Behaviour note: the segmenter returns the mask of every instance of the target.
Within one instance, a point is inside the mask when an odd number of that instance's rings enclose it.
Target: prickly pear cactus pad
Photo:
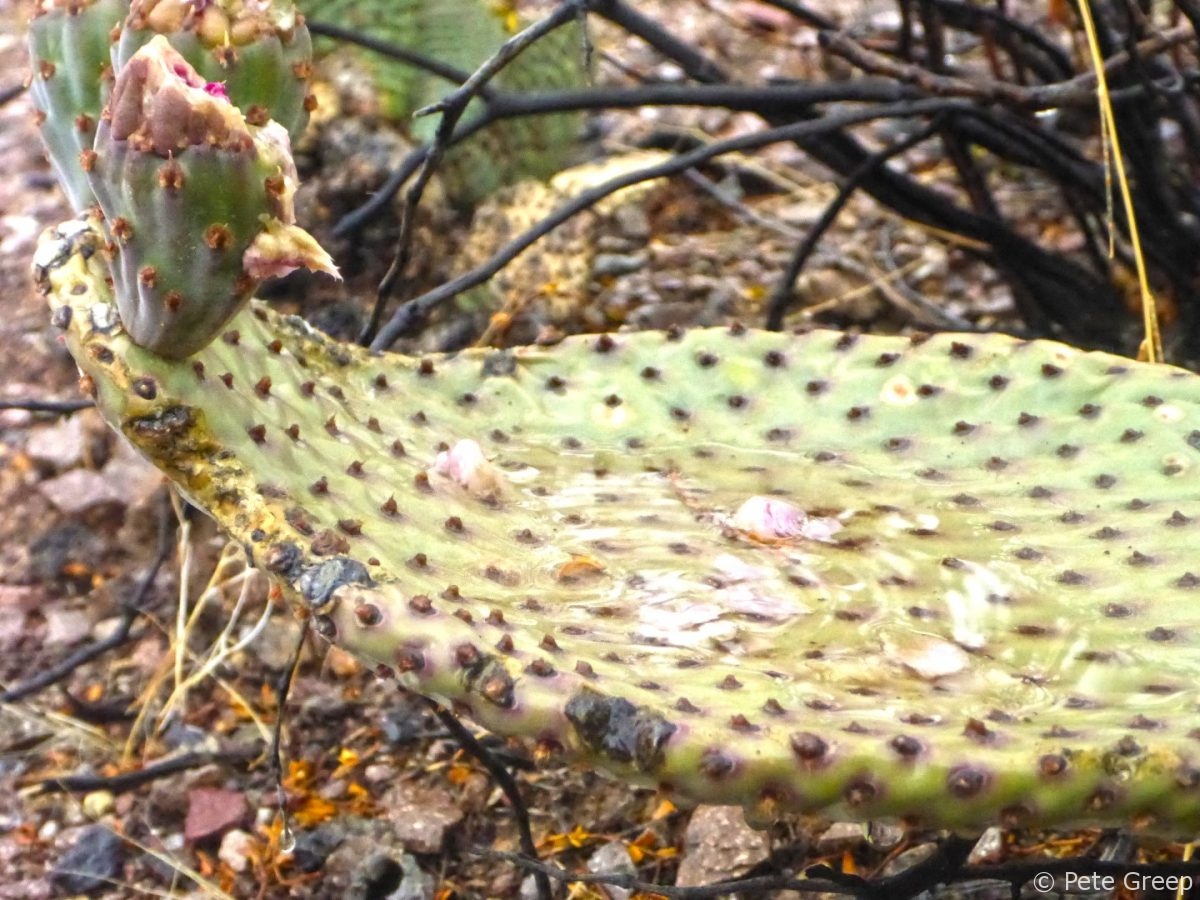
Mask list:
[[[418,359],[373,355],[329,340],[256,304],[241,312],[213,345],[178,363],[136,348],[119,327],[98,256],[101,236],[80,220],[46,234],[35,273],[104,416],[229,530],[295,601],[313,610],[318,631],[413,689],[445,699],[496,732],[531,737],[634,779],[714,803],[739,802],[763,819],[783,810],[823,810],[859,819],[890,817],[931,826],[1110,824],[1181,835],[1200,829],[1200,557],[1200,379],[1181,371],[1000,336],[858,337],[823,331],[786,336],[739,329],[578,337],[558,346]]]
[[[127,16],[129,0],[38,0],[29,28],[28,41],[33,70],[30,82],[30,93],[37,111],[38,126],[59,181],[75,211],[83,211],[95,202],[81,161],[81,153],[91,150],[97,124],[112,81],[112,68],[110,60],[110,34]]]
[[[112,273],[123,323],[139,344],[171,358],[186,357],[212,340],[263,279],[304,267],[337,275],[332,260],[311,236],[295,225],[293,200],[297,179],[286,131],[275,121],[254,126],[229,99],[221,85],[205,81],[161,35],[142,47],[121,69],[99,125],[86,169],[112,240],[105,251],[115,258]]]
[[[264,125],[271,119],[281,124],[296,141],[306,125],[313,101],[307,88],[312,69],[312,44],[310,35],[292,0],[134,0],[125,4],[130,13],[112,54],[115,68],[122,69],[138,50],[159,34],[167,38],[178,52],[208,81],[222,83],[234,103],[246,112],[247,119],[254,125]]]
[[[303,10],[314,21],[338,23],[421,52],[443,62],[472,72],[528,22],[510,4],[483,0],[305,0]],[[547,178],[569,163],[584,119],[577,113],[558,113],[496,122],[467,142],[452,148],[440,171],[453,202],[468,208],[503,185]],[[499,73],[492,84],[503,90],[522,92],[581,87],[588,82],[582,51],[583,35],[574,23],[555,31],[533,44]],[[376,54],[354,54],[366,65],[385,116],[410,129],[414,139],[431,141],[438,124],[438,116],[411,119],[414,110],[439,100],[455,85],[424,71]],[[468,121],[482,110],[477,103],[467,113]],[[329,40],[318,44],[330,50]]]

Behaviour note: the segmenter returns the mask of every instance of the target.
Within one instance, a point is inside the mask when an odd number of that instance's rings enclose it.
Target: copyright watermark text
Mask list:
[[[1047,872],[1043,872],[1034,876],[1030,883],[1038,892],[1049,893],[1053,891],[1078,893],[1097,891],[1111,891],[1119,887],[1132,891],[1190,891],[1195,881],[1191,875],[1154,875],[1132,872],[1120,876],[1108,874],[1094,874],[1067,872],[1057,877]]]

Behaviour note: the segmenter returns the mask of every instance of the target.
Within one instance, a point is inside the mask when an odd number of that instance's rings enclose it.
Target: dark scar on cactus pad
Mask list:
[[[356,560],[346,557],[335,557],[320,563],[306,567],[299,576],[297,587],[302,596],[314,607],[324,606],[339,587],[348,584],[372,585],[373,581],[364,565]]]
[[[594,752],[621,763],[632,763],[641,771],[652,772],[661,765],[663,757],[663,745],[678,728],[656,712],[639,708],[623,698],[612,698],[585,688],[577,692],[566,704],[565,713],[582,742]]]

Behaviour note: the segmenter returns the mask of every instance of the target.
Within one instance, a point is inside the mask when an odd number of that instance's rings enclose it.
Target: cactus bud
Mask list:
[[[110,32],[125,18],[129,5],[128,0],[40,0],[29,28],[29,50],[33,71],[29,89],[38,115],[38,126],[57,177],[74,209],[79,213],[95,202],[86,177],[84,158],[90,153],[97,123],[112,80],[110,57]]]
[[[297,179],[287,134],[276,122],[252,126],[216,83],[206,82],[162,36],[154,38],[122,68],[98,129],[90,181],[108,224],[115,290],[123,324],[137,343],[169,358],[184,358],[211,341],[263,278],[283,274],[303,266],[337,275],[332,262],[312,237],[294,225],[292,199]]]
[[[291,0],[134,0],[117,46],[113,49],[113,62],[118,71],[156,35],[162,35],[209,82],[224,84],[232,102],[244,111],[248,121],[259,126],[273,119],[285,127],[293,141],[304,130],[311,102],[307,87],[312,65],[311,38]]]

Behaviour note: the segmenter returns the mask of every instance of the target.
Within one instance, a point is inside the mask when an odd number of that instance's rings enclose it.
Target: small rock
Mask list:
[[[65,609],[53,606],[44,611],[46,626],[43,644],[48,647],[58,647],[72,645],[82,640],[90,634],[92,624],[90,615],[82,609]]]
[[[121,874],[124,860],[124,847],[122,839],[105,825],[93,825],[81,829],[75,842],[62,856],[52,868],[50,878],[56,887],[69,894],[89,893],[111,886],[111,882]]]
[[[426,709],[414,700],[404,698],[386,710],[380,723],[380,728],[386,741],[393,745],[403,745],[423,737],[426,733]]]
[[[188,842],[194,843],[219,835],[243,822],[249,810],[244,793],[219,788],[197,787],[188,792],[188,806],[184,827],[184,836]]]
[[[774,8],[765,3],[745,1],[735,4],[732,14],[736,21],[752,28],[770,32],[785,32],[794,25],[794,21],[788,13],[780,9]]]
[[[769,853],[769,840],[767,834],[751,829],[746,822],[741,808],[732,806],[700,806],[693,814],[685,834],[685,849],[676,880],[677,887],[690,887],[706,885],[719,880],[736,876],[767,857]]]
[[[885,851],[890,850],[898,846],[906,837],[906,830],[897,826],[881,822],[871,822],[868,826],[868,839],[872,846]]]
[[[331,802],[336,802],[345,798],[349,787],[349,782],[345,779],[333,779],[322,784],[316,794],[323,800]]]
[[[882,870],[882,875],[889,876],[898,874],[927,859],[937,851],[937,845],[933,843],[926,843],[911,848],[901,853],[886,864]]]
[[[999,862],[1003,859],[1004,839],[1004,831],[997,827],[990,827],[983,834],[976,843],[968,858],[968,865],[980,865]]]
[[[120,486],[99,472],[77,468],[41,483],[38,489],[54,506],[66,515],[76,515],[105,505],[124,506],[127,496]]]
[[[409,852],[427,854],[437,853],[441,851],[447,831],[462,820],[464,813],[454,798],[446,792],[437,789],[423,787],[407,781],[395,785],[385,793],[381,804],[387,811],[387,818],[395,830],[395,837]]]
[[[81,806],[84,814],[88,819],[97,820],[110,813],[115,805],[115,798],[112,792],[105,790],[89,792],[83,799]]]
[[[0,652],[8,651],[17,646],[23,639],[26,633],[25,624],[27,614],[18,609],[0,604]]]
[[[625,238],[629,240],[643,243],[651,238],[652,228],[647,212],[640,206],[633,204],[626,204],[618,207],[613,213],[613,217],[618,233]]]
[[[592,274],[595,278],[615,277],[632,273],[638,271],[643,268],[646,262],[645,258],[637,255],[609,253],[605,254],[599,254],[593,259]]]
[[[45,592],[34,587],[0,584],[0,609],[12,609],[23,614],[39,608],[45,601]]]
[[[25,450],[26,454],[35,461],[63,473],[78,466],[84,461],[87,444],[87,435],[84,415],[74,415],[62,419],[52,424],[32,429]]]
[[[156,537],[161,514],[158,494],[165,480],[163,474],[149,462],[127,441],[118,441],[115,445],[111,456],[105,464],[102,471],[103,477],[120,491],[127,514],[146,521],[137,528],[150,536]]]
[[[389,782],[395,779],[398,773],[394,766],[386,764],[373,763],[366,766],[363,771],[363,780],[370,784],[377,784],[383,782]]]
[[[242,873],[248,868],[250,852],[255,848],[256,840],[252,835],[240,829],[233,829],[225,834],[221,841],[218,851],[218,859],[235,872]]]
[[[277,621],[273,621],[270,628],[266,628],[255,644],[255,659],[267,668],[276,671],[281,671],[289,665],[300,637],[301,627],[300,623],[288,617],[282,617]]]
[[[519,900],[539,900],[540,895],[534,875],[527,875],[522,882],[519,891]]]
[[[164,743],[173,750],[198,750],[205,749],[214,750],[218,749],[218,742],[213,734],[197,726],[173,719],[162,736]]]
[[[863,825],[858,823],[838,822],[833,824],[817,838],[815,849],[819,855],[834,854],[859,846],[863,843],[866,833]]]
[[[636,876],[636,868],[625,845],[619,842],[612,842],[602,846],[588,858],[587,869],[594,874]],[[627,889],[615,886],[603,885],[603,889],[612,900],[628,900],[632,892]]]
[[[311,830],[299,833],[296,837],[296,842],[292,852],[293,865],[300,871],[309,873],[320,871],[325,865],[330,856],[346,839],[345,829],[335,821],[323,824]]]

